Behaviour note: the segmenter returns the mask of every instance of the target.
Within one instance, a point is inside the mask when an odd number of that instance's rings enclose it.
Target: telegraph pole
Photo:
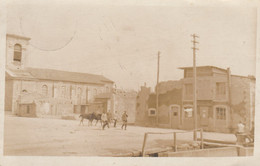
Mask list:
[[[157,72],[157,77],[156,92],[156,124],[158,127],[158,118],[159,114],[158,116],[159,112],[158,107],[159,93],[159,72],[160,58],[160,51],[158,51],[158,57]]]
[[[200,37],[195,34],[193,34],[191,35],[193,39],[192,41],[193,45],[192,50],[193,48],[193,104],[194,120],[194,140],[197,141],[197,130],[196,132],[197,126],[197,93],[196,76],[197,76],[196,71],[196,50],[200,50],[197,48],[196,49],[196,44],[200,43],[196,41],[197,40],[195,39]]]

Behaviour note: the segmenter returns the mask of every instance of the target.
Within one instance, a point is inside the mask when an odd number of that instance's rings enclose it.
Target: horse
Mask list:
[[[91,123],[92,125],[92,121],[95,120],[96,120],[95,127],[97,124],[99,120],[100,122],[102,127],[102,122],[101,118],[102,114],[98,114],[94,113],[93,114],[91,121]]]
[[[101,123],[101,125],[102,127],[101,114],[96,114],[95,112],[91,112],[93,113],[82,114],[78,117],[81,117],[81,120],[79,126],[82,122],[82,125],[84,125],[83,122],[84,119],[88,119],[89,123],[88,121],[88,126],[92,125],[93,120],[96,120],[96,124],[95,124],[96,126],[99,120]]]
[[[90,122],[92,126],[92,122],[94,118],[93,117],[95,116],[94,113],[88,113],[86,114],[82,114],[78,117],[80,118],[81,116],[80,124],[78,125],[81,125],[81,123],[84,127],[83,121],[84,119],[88,119],[89,120],[88,125],[88,127]]]

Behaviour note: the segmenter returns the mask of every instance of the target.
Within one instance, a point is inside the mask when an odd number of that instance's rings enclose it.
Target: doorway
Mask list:
[[[180,121],[180,106],[178,105],[171,105],[170,108],[170,116],[171,128],[173,128],[177,129],[179,125]]]
[[[87,105],[81,105],[81,109],[80,112],[81,114],[85,114],[86,106]]]
[[[208,126],[209,120],[208,113],[209,115],[209,107],[203,106],[204,107],[200,107],[200,124],[203,128],[203,126],[206,127]]]

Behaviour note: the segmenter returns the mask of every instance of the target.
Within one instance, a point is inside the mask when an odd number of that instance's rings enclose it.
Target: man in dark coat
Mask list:
[[[128,116],[125,110],[122,116],[122,119],[123,123],[121,128],[122,130],[124,126],[126,131],[127,124],[127,120]]]

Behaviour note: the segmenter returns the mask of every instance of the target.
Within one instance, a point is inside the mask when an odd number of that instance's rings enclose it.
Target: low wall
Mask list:
[[[239,156],[253,156],[254,154],[254,147],[245,147],[243,148],[239,148],[238,153]]]
[[[243,156],[253,156],[253,147],[239,147],[241,148],[235,147],[224,147],[222,148],[203,149],[197,150],[186,151],[174,152],[166,152],[158,153],[158,157],[224,157]]]
[[[158,157],[225,157],[238,156],[238,152],[236,147],[226,147],[222,148],[218,148],[208,149],[192,150],[190,151],[172,152],[168,152],[160,153],[159,152]]]

